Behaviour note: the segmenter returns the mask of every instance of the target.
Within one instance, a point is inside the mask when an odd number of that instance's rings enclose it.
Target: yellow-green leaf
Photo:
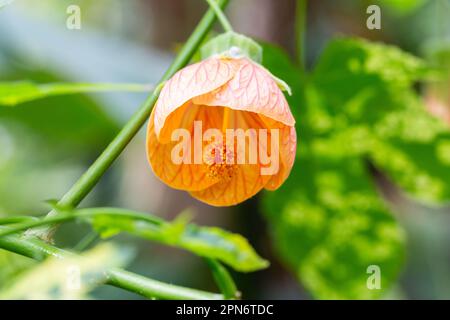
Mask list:
[[[0,82],[0,105],[9,106],[14,106],[18,104],[52,96],[72,94],[114,91],[145,92],[152,90],[152,86],[145,84],[99,83],[60,83],[38,84],[28,81],[18,81],[16,82]]]

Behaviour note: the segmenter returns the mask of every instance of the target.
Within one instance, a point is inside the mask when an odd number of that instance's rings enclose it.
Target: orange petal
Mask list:
[[[236,110],[248,111],[258,113],[273,119],[289,126],[294,126],[295,120],[289,108],[289,106],[282,92],[274,79],[270,73],[255,63],[245,58],[236,60],[240,63],[240,68],[232,80],[223,85],[219,90],[212,92],[208,91],[204,94],[193,98],[193,102],[197,104],[213,106],[224,106]]]
[[[165,124],[167,118],[171,113],[194,97],[210,92],[222,86],[232,78],[238,69],[238,64],[236,60],[230,59],[209,58],[201,62],[194,64],[188,66],[179,71],[165,84],[155,105],[155,131],[158,138],[161,130]]]
[[[260,129],[265,128],[269,130],[274,129],[279,129],[279,155],[280,165],[278,173],[272,176],[265,187],[268,190],[275,190],[279,188],[288,177],[292,168],[296,154],[296,147],[297,143],[295,127],[287,126],[270,118],[250,112],[244,112],[234,111],[232,114],[234,115],[232,125],[236,128],[241,128],[246,129],[251,128]],[[267,146],[265,147],[262,145],[258,146],[263,148],[263,152],[268,153],[267,147],[271,144],[271,137],[269,137],[267,141]]]
[[[235,205],[248,199],[260,191],[267,183],[271,176],[261,176],[260,171],[260,165],[239,165],[236,172],[230,180],[219,182],[203,190],[191,192],[190,193],[193,197],[208,204],[215,206],[228,206]]]
[[[261,175],[261,163],[255,164],[236,164],[236,170],[231,179],[221,181],[203,190],[191,192],[191,195],[199,200],[214,206],[228,206],[237,204],[246,200],[253,196],[261,190],[268,183],[272,176],[268,175]],[[260,129],[265,128],[265,124],[256,113],[250,112],[231,110],[228,127],[238,129]],[[245,158],[249,160],[249,148],[245,147]],[[246,145],[247,147],[250,139],[246,136]],[[209,107],[213,109],[218,107]]]
[[[193,104],[190,100],[186,103],[178,108],[167,117],[164,127],[162,129],[158,138],[159,142],[163,143],[167,143],[171,142],[171,135],[174,130],[183,128],[192,131],[194,121],[202,121],[203,132],[204,131],[209,128],[222,128],[222,123],[223,107],[217,107],[201,106]]]
[[[280,136],[280,169],[278,173],[271,178],[265,187],[265,189],[270,190],[276,190],[282,185],[289,175],[293,166],[296,154],[296,149],[297,143],[296,132],[295,127],[285,126],[281,129]]]
[[[213,179],[208,176],[207,168],[202,164],[175,164],[172,160],[172,150],[179,142],[171,142],[163,144],[158,141],[154,127],[154,122],[155,110],[152,111],[149,122],[147,133],[147,154],[149,162],[156,176],[168,185],[176,189],[191,191],[204,189],[212,185],[217,182],[217,179]],[[193,150],[192,144],[190,149]],[[204,119],[207,115],[203,115]]]

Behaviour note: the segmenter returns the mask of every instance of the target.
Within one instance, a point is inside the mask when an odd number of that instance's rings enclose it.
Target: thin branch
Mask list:
[[[57,204],[62,207],[75,207],[85,198],[98,182],[103,175],[121,153],[147,120],[155,103],[159,95],[162,83],[170,78],[180,69],[187,65],[199,47],[212,26],[216,18],[215,13],[213,9],[209,9],[197,26],[175,59],[162,78],[160,83],[157,88],[147,99],[142,106],[131,118],[118,134],[97,159],[63,197]],[[37,236],[43,239],[50,241],[55,230],[55,226],[51,227],[47,227],[41,230],[29,232],[28,236]],[[217,5],[221,8],[225,7],[229,0],[217,0]],[[56,211],[52,210],[48,216],[57,215]]]
[[[208,258],[204,258],[212,272],[214,279],[225,298],[226,299],[235,299],[240,298],[240,294],[233,279],[226,268],[222,264],[216,260]]]
[[[217,17],[223,28],[226,32],[233,32],[233,29],[225,14],[224,13],[221,8],[216,1],[217,0],[206,0],[209,5],[211,9],[213,9]]]
[[[224,295],[169,284],[135,274],[121,269],[116,268],[104,271],[107,279],[106,284],[139,294],[140,295],[149,298],[170,299],[211,300],[224,299]],[[8,235],[10,236],[0,237],[0,248],[40,261],[48,257],[52,257],[61,259],[75,255],[72,252],[60,249],[42,241],[37,239],[28,239],[18,235]]]
[[[296,7],[296,15],[295,19],[296,31],[296,46],[297,50],[298,62],[300,66],[303,73],[306,73],[306,56],[305,45],[306,41],[307,17],[307,0],[297,0]]]
[[[19,233],[25,230],[35,228],[40,226],[71,221],[76,219],[91,218],[98,216],[110,216],[118,218],[131,218],[137,221],[145,221],[157,227],[160,227],[166,224],[166,221],[154,216],[125,209],[115,208],[90,208],[86,209],[82,209],[72,212],[68,211],[54,216],[46,217],[39,219],[27,219],[23,222],[16,223],[9,227],[0,227],[0,241],[4,237]],[[226,268],[219,262],[211,258],[205,258],[206,261],[212,272],[215,281],[223,294],[225,299],[238,299],[240,294],[231,276]],[[74,249],[77,252],[82,250],[90,244],[97,236],[97,232],[93,232],[80,242]],[[117,279],[115,276],[110,279]],[[18,221],[24,221],[20,219]],[[132,279],[131,281],[136,281]]]
[[[135,220],[141,220],[159,226],[167,222],[149,214],[138,213],[130,210],[115,208],[109,208],[93,208],[76,210],[45,217],[40,219],[27,220],[24,222],[14,224],[10,227],[0,228],[0,238],[9,235],[18,233],[25,230],[47,225],[52,225],[81,218],[91,218],[97,216],[112,216],[126,218],[131,218]]]
[[[216,4],[210,2],[212,9],[208,10],[179,54],[166,72],[157,88],[147,99],[143,105],[132,117],[115,138],[92,165],[63,197],[57,204],[62,207],[76,207],[94,187],[102,176],[133,138],[148,118],[161,90],[161,85],[189,62],[213,24],[216,13],[226,31],[232,31],[231,26],[221,10],[228,2],[228,0],[218,0]],[[112,269],[105,271],[108,284],[151,298],[174,299],[224,299],[223,295],[168,284],[141,276],[121,269]],[[0,248],[8,250],[40,261],[50,256],[62,259],[74,253],[63,250],[37,239],[11,234],[20,230],[50,223],[62,222],[71,218],[53,210],[48,214],[48,218],[37,221],[29,221],[1,231]],[[229,295],[236,296],[237,291],[233,281],[224,267],[214,260],[209,260],[213,267],[214,276],[219,282],[221,287]],[[50,239],[55,229],[47,227],[38,233],[30,234]],[[7,223],[14,223],[19,221],[3,221]]]
[[[84,236],[73,248],[74,251],[77,252],[81,252],[85,250],[100,238],[99,234],[94,230],[92,230]]]

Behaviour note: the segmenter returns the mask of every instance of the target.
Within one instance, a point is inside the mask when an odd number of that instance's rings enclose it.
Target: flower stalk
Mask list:
[[[214,278],[220,290],[223,294],[225,299],[236,299],[240,298],[240,294],[233,279],[227,269],[220,263],[214,259],[206,258],[205,260],[212,272]]]
[[[224,299],[224,295],[169,284],[145,277],[121,269],[115,268],[113,269],[105,270],[106,284],[132,292],[148,298],[168,299],[185,300],[183,299],[196,300],[211,300]],[[0,248],[40,261],[48,257],[63,259],[75,254],[74,253],[58,248],[38,239],[25,238],[20,235],[14,234],[9,236],[0,237]]]
[[[230,22],[228,20],[226,16],[219,5],[217,1],[218,0],[206,0],[212,10],[214,10],[215,13],[225,32],[233,32],[233,29]]]
[[[171,65],[163,76],[160,83],[135,114],[130,119],[97,159],[61,199],[57,205],[61,207],[76,207],[90,192],[95,186],[103,175],[121,153],[147,120],[153,107],[157,100],[161,89],[161,84],[169,79],[180,69],[187,65],[203,41],[205,37],[210,30],[216,18],[216,13],[214,9],[210,8],[201,20]],[[56,229],[56,225],[52,226],[47,226],[42,229],[32,230],[26,234],[32,236],[36,236],[50,242]],[[229,0],[218,0],[214,3],[219,9],[226,6]],[[57,215],[57,211],[53,210],[47,215],[52,216]]]
[[[298,62],[301,68],[302,72],[306,73],[306,61],[305,44],[307,21],[307,0],[297,0],[296,9],[295,26],[296,24],[296,46],[297,50]]]
[[[218,0],[216,1],[208,1],[211,7],[202,19],[184,46],[162,78],[160,83],[140,108],[132,117],[113,140],[96,160],[65,195],[61,199],[55,207],[68,208],[76,207],[94,187],[106,171],[121,153],[136,134],[148,118],[154,105],[157,100],[163,84],[169,79],[180,69],[187,65],[211,28],[216,16],[217,16],[225,30],[232,32],[232,27],[223,13],[221,8],[226,6],[229,0]],[[107,284],[133,292],[149,298],[172,299],[218,299],[235,298],[239,295],[233,280],[226,269],[218,262],[212,259],[208,259],[208,263],[218,284],[224,295],[172,285],[144,277],[119,269],[105,270]],[[62,259],[75,253],[57,248],[48,243],[34,237],[24,237],[16,232],[41,225],[46,227],[39,229],[29,229],[28,236],[37,236],[50,242],[58,223],[76,218],[64,212],[61,213],[57,210],[52,210],[46,218],[37,220],[33,219],[18,221],[5,221],[14,224],[13,228],[9,228],[0,230],[0,248],[8,250],[40,261],[48,257],[54,257]],[[158,224],[160,220],[146,216],[140,218]],[[89,238],[85,242],[88,243],[93,239]]]

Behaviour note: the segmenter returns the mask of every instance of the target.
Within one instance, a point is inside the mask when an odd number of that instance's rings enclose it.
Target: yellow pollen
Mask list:
[[[227,150],[226,146],[222,143],[218,142],[213,142],[207,146],[204,150],[204,162],[208,168],[208,176],[212,178],[218,178],[221,180],[227,180],[231,179],[237,170],[237,166],[234,162],[234,150],[230,148],[232,150]]]

